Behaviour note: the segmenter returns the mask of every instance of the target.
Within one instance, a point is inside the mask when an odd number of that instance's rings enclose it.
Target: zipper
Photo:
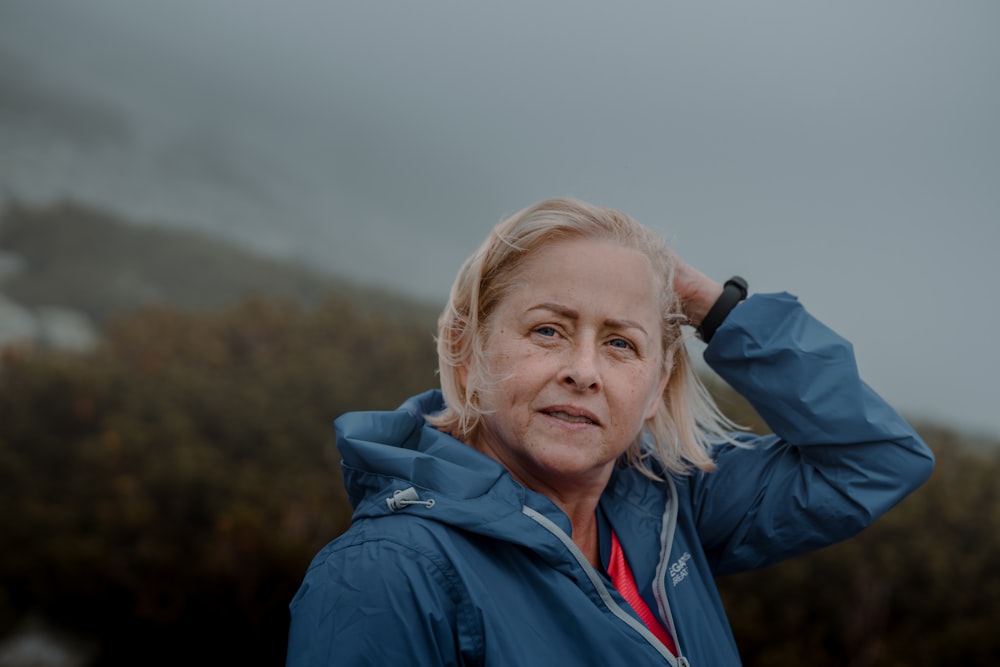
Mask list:
[[[525,505],[522,509],[522,513],[535,521],[555,536],[570,552],[582,568],[604,604],[614,615],[638,632],[665,658],[672,667],[689,667],[687,660],[682,657],[675,657],[653,634],[643,622],[635,618],[619,606],[613,598],[604,583],[600,575],[590,563],[583,553],[566,533],[555,523],[539,512]]]
[[[668,474],[666,478],[669,494],[667,504],[663,516],[660,539],[661,543],[660,557],[657,568],[653,589],[653,594],[658,606],[658,610],[662,621],[666,622],[669,631],[673,637],[678,656],[678,664],[684,667],[688,667],[688,661],[683,655],[681,644],[670,608],[666,586],[669,567],[670,556],[675,535],[678,510],[677,491],[673,480]]]

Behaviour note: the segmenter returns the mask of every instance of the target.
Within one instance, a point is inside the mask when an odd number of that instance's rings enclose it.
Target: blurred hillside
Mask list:
[[[208,310],[231,304],[248,296],[287,299],[303,305],[315,305],[334,291],[361,305],[390,312],[430,312],[426,306],[382,291],[362,287],[330,274],[323,274],[293,263],[266,258],[222,240],[192,231],[130,223],[109,212],[71,201],[65,201],[46,206],[29,206],[11,202],[0,215],[0,292],[23,305],[33,307],[57,305],[78,310],[101,326],[112,316],[153,304],[170,305],[183,309]]]

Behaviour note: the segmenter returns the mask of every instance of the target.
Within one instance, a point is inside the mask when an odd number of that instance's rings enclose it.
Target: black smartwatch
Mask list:
[[[716,330],[723,322],[733,308],[741,301],[747,298],[748,292],[748,282],[740,276],[733,276],[724,283],[723,292],[701,322],[696,331],[699,338],[707,344],[712,338]]]

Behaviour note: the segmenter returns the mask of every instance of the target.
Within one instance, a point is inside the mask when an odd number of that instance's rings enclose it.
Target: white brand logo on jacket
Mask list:
[[[673,585],[676,586],[688,576],[689,572],[687,566],[688,561],[692,558],[691,554],[688,552],[684,552],[675,562],[670,565],[669,572]]]

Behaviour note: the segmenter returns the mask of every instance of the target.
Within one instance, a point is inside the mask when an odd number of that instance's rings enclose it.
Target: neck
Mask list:
[[[598,504],[607,482],[606,478],[601,484],[584,487],[574,487],[568,490],[563,488],[557,490],[551,487],[534,489],[551,499],[569,518],[571,526],[571,537],[592,565],[601,568],[600,560],[598,524],[596,513]]]
[[[590,563],[597,568],[601,568],[600,557],[598,525],[595,506],[588,514],[575,518],[571,516],[572,532],[572,538],[574,542],[581,550]]]
[[[569,519],[571,526],[571,538],[593,566],[600,568],[599,539],[596,511],[605,484],[588,486],[585,490],[579,487],[557,489],[550,486],[539,484],[532,485],[518,479],[525,486],[549,498]]]
[[[550,488],[544,495],[548,496],[569,518],[571,526],[571,538],[593,566],[600,567],[598,523],[596,513],[601,494],[597,492],[582,494],[578,492],[568,497],[552,493]]]

